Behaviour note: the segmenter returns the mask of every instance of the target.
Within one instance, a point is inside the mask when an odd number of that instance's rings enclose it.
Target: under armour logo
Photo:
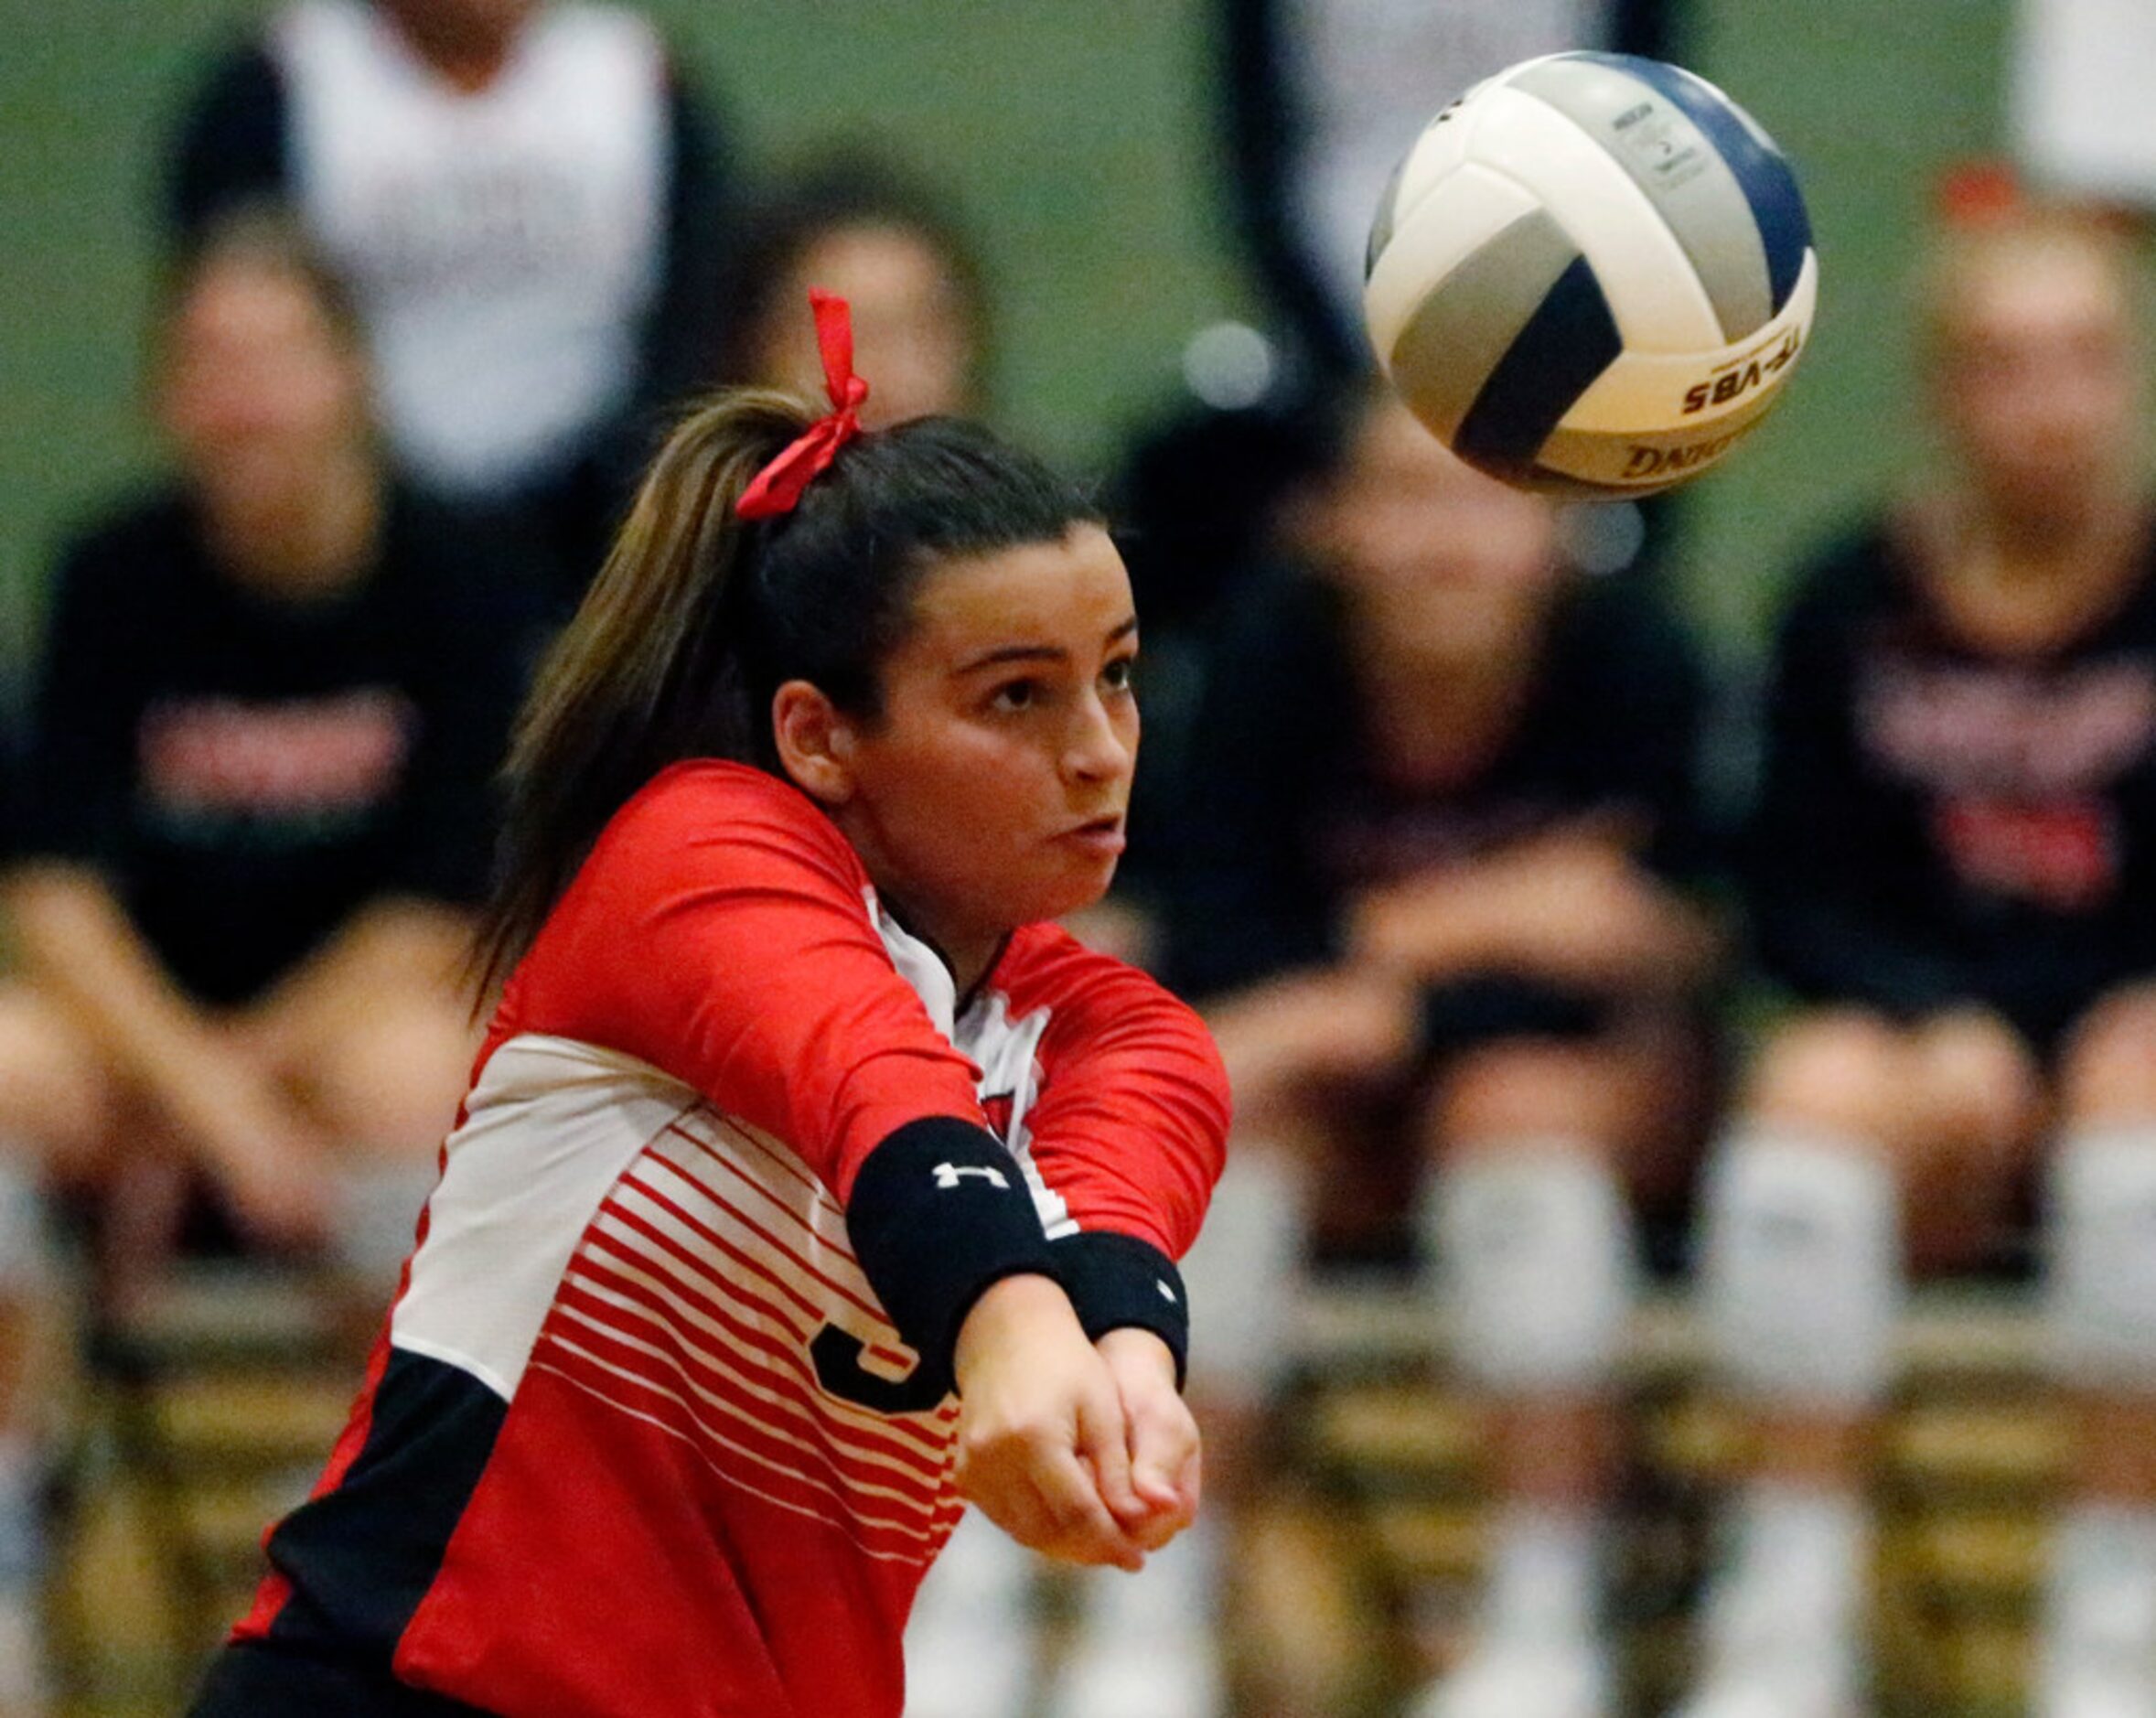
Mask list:
[[[964,1176],[981,1176],[998,1189],[1008,1190],[1010,1184],[1002,1172],[992,1166],[978,1165],[959,1165],[947,1162],[935,1166],[933,1171],[937,1186],[944,1191],[959,1188]]]

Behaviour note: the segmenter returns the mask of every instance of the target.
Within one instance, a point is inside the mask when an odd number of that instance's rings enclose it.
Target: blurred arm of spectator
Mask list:
[[[640,435],[652,412],[664,410],[709,385],[722,349],[726,307],[721,291],[727,245],[736,220],[740,192],[732,140],[718,111],[684,80],[679,66],[670,59],[668,93],[669,180],[670,188],[661,284],[643,336],[643,377],[633,430]],[[639,472],[649,451],[639,441],[629,451]]]
[[[1625,832],[1606,820],[1588,820],[1441,875],[1413,877],[1365,894],[1353,907],[1349,944],[1357,957],[1427,982],[1474,971],[1500,971],[1585,990],[1689,990],[1704,977],[1717,958],[1718,940],[1700,911],[1641,870]]]
[[[229,1030],[175,985],[98,871],[84,864],[31,861],[8,876],[0,893],[30,982],[58,1001],[121,1078],[141,1093],[233,1197],[241,1219],[270,1240],[295,1242],[319,1240],[326,1216],[324,1189],[316,1169],[327,1161],[329,1144],[278,1090],[243,1034]]]
[[[1306,123],[1290,102],[1288,72],[1292,46],[1284,38],[1279,0],[1222,0],[1217,20],[1224,73],[1217,85],[1223,103],[1226,184],[1235,220],[1262,292],[1326,374],[1352,374],[1364,359],[1361,348],[1327,282],[1314,268],[1304,239],[1292,224],[1299,189],[1293,174]]]
[[[1314,1078],[1359,1078],[1399,1064],[1414,1051],[1420,994],[1443,980],[1501,973],[1575,992],[1647,994],[1688,992],[1711,974],[1722,942],[1709,917],[1675,883],[1697,864],[1689,831],[1700,699],[1700,672],[1671,622],[1634,604],[1595,600],[1570,634],[1596,641],[1593,651],[1560,648],[1542,683],[1571,687],[1566,703],[1598,757],[1590,811],[1469,861],[1411,872],[1339,903],[1311,864],[1310,823],[1340,741],[1321,713],[1346,708],[1341,666],[1324,648],[1325,596],[1314,585],[1285,580],[1255,593],[1228,625],[1196,732],[1183,816],[1182,867],[1169,960],[1171,981],[1214,1001],[1207,1015],[1240,1093]]]
[[[1425,982],[1479,970],[1500,972],[1584,992],[1682,993],[1709,977],[1722,950],[1718,928],[1686,890],[1707,868],[1696,788],[1705,690],[1700,664],[1676,621],[1646,586],[1630,591],[1593,583],[1574,592],[1569,615],[1561,616],[1540,680],[1551,689],[1583,777],[1577,794],[1586,811],[1468,864],[1366,891],[1350,910],[1346,944],[1357,958],[1399,968]]]
[[[1326,888],[1312,864],[1306,838],[1311,802],[1330,769],[1331,738],[1316,713],[1347,708],[1352,693],[1341,662],[1323,644],[1329,624],[1325,594],[1311,581],[1280,575],[1260,581],[1223,617],[1181,781],[1175,785],[1177,843],[1168,968],[1171,984],[1194,997],[1220,994],[1282,972],[1330,964],[1335,949]]]

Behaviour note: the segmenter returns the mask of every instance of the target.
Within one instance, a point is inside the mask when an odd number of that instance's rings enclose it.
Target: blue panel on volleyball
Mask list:
[[[1721,102],[1714,99],[1678,69],[1658,60],[1626,55],[1582,52],[1571,57],[1608,65],[1653,88],[1697,125],[1733,173],[1754,215],[1766,257],[1774,311],[1780,312],[1796,285],[1812,237],[1805,204],[1786,160],[1762,142]]]

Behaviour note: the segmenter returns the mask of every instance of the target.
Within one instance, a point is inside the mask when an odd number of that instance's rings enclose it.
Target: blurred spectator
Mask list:
[[[1756,1462],[1732,1514],[1729,1556],[1708,1593],[1705,1680],[1689,1718],[1824,1718],[1863,1702],[1866,1430],[1891,1382],[1892,1340],[1906,1267],[1968,1266],[1998,1256],[2039,1153],[2047,1183],[2046,1305],[2061,1379],[2082,1407],[2077,1487],[2055,1534],[2035,1711],[2046,1718],[2156,1713],[2156,551],[2142,446],[2144,365],[2129,300],[2129,257],[2110,233],[2066,210],[2022,207],[1975,213],[1942,236],[1921,287],[1922,364],[1946,467],[1830,551],[1802,579],[1777,642],[1754,874],[1756,930],[1766,968],[1807,1004],[1768,1034],[1706,1183],[1702,1286],[1707,1321],[1754,1425]]]
[[[1303,361],[1325,378],[1353,378],[1368,364],[1359,309],[1368,226],[1390,173],[1435,112],[1478,81],[1526,58],[1571,48],[1597,48],[1666,58],[1676,0],[1215,0],[1222,58],[1228,184],[1241,239],[1272,317]]]
[[[1612,1709],[1598,1614],[1614,1439],[1608,1387],[1637,1267],[1635,1201],[1666,1211],[1681,1198],[1704,1093],[1698,994],[1715,961],[1712,932],[1678,889],[1695,852],[1692,776],[1701,681],[1684,637],[1642,583],[1578,574],[1562,561],[1554,510],[1456,462],[1389,396],[1363,393],[1348,415],[1335,467],[1301,506],[1297,531],[1311,573],[1252,594],[1224,624],[1185,788],[1185,883],[1171,922],[1170,975],[1204,997],[1238,1093],[1239,1151],[1194,1263],[1193,1306],[1234,1309],[1194,1350],[1214,1399],[1254,1402],[1278,1362],[1277,1313],[1299,1244],[1290,1206],[1307,1198],[1320,1259],[1354,1260],[1418,1240],[1438,1268],[1430,1290],[1433,1349],[1447,1327],[1467,1381],[1491,1403],[1496,1512],[1485,1602],[1467,1659],[1417,1711],[1522,1718]],[[1269,1695],[1280,1710],[1330,1710],[1309,1690]],[[1261,1639],[1267,1595],[1247,1595]]]
[[[713,283],[722,231],[726,166],[707,109],[686,86],[651,24],[629,8],[555,0],[290,0],[253,41],[220,61],[198,92],[177,145],[168,212],[177,235],[192,235],[234,202],[274,198],[293,204],[316,246],[350,285],[374,356],[382,421],[400,461],[422,482],[450,499],[525,507],[563,541],[572,599],[586,582],[613,522],[615,472],[640,452],[643,416],[696,385],[707,372],[718,315]]]
[[[177,468],[174,483],[81,537],[57,573],[18,841],[0,895],[20,969],[0,986],[0,1157],[12,1182],[44,1178],[91,1202],[105,1224],[106,1262],[132,1275],[137,1223],[183,1208],[188,1181],[207,1190],[205,1211],[250,1238],[287,1245],[324,1240],[373,1304],[404,1252],[473,1049],[468,1002],[455,983],[467,929],[463,907],[485,886],[491,788],[535,625],[532,597],[492,541],[390,476],[373,439],[359,333],[341,289],[276,216],[240,210],[211,225],[176,272],[155,358],[153,403]],[[35,1228],[0,1197],[0,1283],[22,1281]]]
[[[844,152],[823,158],[769,188],[745,215],[720,287],[728,316],[714,378],[720,384],[780,387],[821,401],[824,386],[812,323],[802,312],[810,287],[822,287],[846,298],[852,306],[857,369],[871,385],[862,421],[872,428],[934,413],[980,414],[984,409],[990,350],[989,314],[981,269],[974,246],[956,217],[927,189],[867,156]]]

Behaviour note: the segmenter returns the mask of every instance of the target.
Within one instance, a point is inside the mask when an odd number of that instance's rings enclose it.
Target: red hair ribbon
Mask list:
[[[820,288],[809,293],[832,412],[820,419],[765,467],[753,480],[736,504],[736,515],[745,520],[761,520],[792,510],[809,483],[831,466],[839,449],[860,432],[858,411],[868,395],[868,384],[853,373],[850,305],[847,300]]]

